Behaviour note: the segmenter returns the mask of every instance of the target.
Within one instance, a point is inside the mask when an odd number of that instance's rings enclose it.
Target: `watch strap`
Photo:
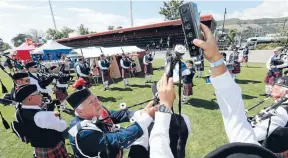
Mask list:
[[[224,59],[222,57],[221,59],[215,62],[210,63],[210,67],[212,68],[222,65],[224,63]]]

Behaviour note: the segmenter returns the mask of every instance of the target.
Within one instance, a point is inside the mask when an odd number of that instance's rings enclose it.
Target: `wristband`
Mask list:
[[[224,63],[224,59],[222,57],[221,59],[215,62],[211,63],[210,64],[211,69],[212,68],[222,65]]]

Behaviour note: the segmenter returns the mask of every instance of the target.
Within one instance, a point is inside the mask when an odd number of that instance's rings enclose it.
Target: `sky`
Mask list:
[[[94,0],[81,1],[71,0],[51,0],[51,2],[58,30],[65,26],[76,29],[81,23],[91,31],[95,31],[97,32],[106,31],[109,25],[128,27],[130,26],[130,22],[129,1],[120,0],[116,1],[108,0],[104,1]],[[30,29],[36,29],[43,32],[49,28],[54,28],[48,0],[37,0],[32,1],[24,0],[0,0],[0,38],[11,44],[11,39],[19,33],[28,33]],[[227,8],[226,18],[252,19],[263,18],[283,17],[288,16],[288,1],[278,1],[266,0],[250,1],[244,0],[240,1],[230,0],[223,1],[211,0],[209,1],[199,0],[192,1],[197,3],[201,15],[212,14],[216,20],[222,20],[223,18],[224,9]],[[160,7],[163,6],[163,1],[149,0],[144,1],[136,0],[132,0],[134,26],[150,24],[164,21],[164,17],[159,14]]]

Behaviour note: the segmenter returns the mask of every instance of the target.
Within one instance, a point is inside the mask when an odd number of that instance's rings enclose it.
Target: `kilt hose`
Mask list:
[[[248,61],[248,56],[243,56],[243,60],[242,61],[243,63],[247,63]]]
[[[65,147],[65,144],[62,142],[58,143],[55,147],[49,148],[39,148],[35,147],[35,153],[37,158],[69,158],[67,151]]]
[[[62,87],[61,88],[57,87],[55,87],[55,91],[54,91],[56,98],[57,99],[62,102],[63,101],[65,100],[68,95],[66,88]]]
[[[153,71],[152,65],[150,62],[148,65],[144,65],[144,71],[145,75],[152,75]]]
[[[265,77],[264,82],[269,85],[273,85],[276,79],[282,76],[282,72],[281,71],[279,72],[268,71]]]
[[[131,68],[127,69],[122,68],[122,77],[123,79],[131,77],[130,76],[130,69]]]
[[[185,96],[189,96],[193,95],[193,90],[192,87],[193,89],[192,83],[190,84],[185,84],[184,82],[183,87],[183,95]]]
[[[107,70],[101,70],[102,78],[102,82],[110,80],[109,79],[109,71]]]

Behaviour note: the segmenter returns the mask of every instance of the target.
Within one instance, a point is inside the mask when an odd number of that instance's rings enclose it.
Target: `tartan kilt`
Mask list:
[[[283,76],[281,74],[283,73],[281,71],[279,72],[268,71],[265,77],[264,82],[269,85],[273,85],[275,81],[277,78]]]
[[[243,60],[242,61],[243,63],[247,63],[248,61],[248,56],[243,56]]]
[[[84,79],[86,83],[85,86],[87,88],[88,88],[92,87],[92,83],[91,83],[89,78],[87,77],[80,77]]]
[[[51,148],[39,148],[35,147],[35,153],[37,158],[69,158],[67,151],[65,147],[65,144],[62,142],[58,143],[55,147]]]
[[[103,83],[104,81],[108,81],[109,79],[109,71],[107,70],[101,70],[102,78]]]
[[[64,101],[68,95],[66,88],[61,88],[55,87],[55,91],[54,92],[57,100],[58,99],[60,101]]]
[[[124,79],[125,78],[129,78],[130,76],[130,69],[126,69],[122,68],[122,78]]]
[[[147,75],[152,75],[153,71],[152,65],[150,62],[148,65],[144,65],[144,73]]]
[[[234,69],[232,71],[233,74],[237,74],[241,72],[241,64],[239,62],[235,62]]]
[[[193,87],[191,83],[189,84],[185,84],[184,82],[183,87],[183,95],[185,96],[189,96],[193,95],[193,88],[192,90]]]

